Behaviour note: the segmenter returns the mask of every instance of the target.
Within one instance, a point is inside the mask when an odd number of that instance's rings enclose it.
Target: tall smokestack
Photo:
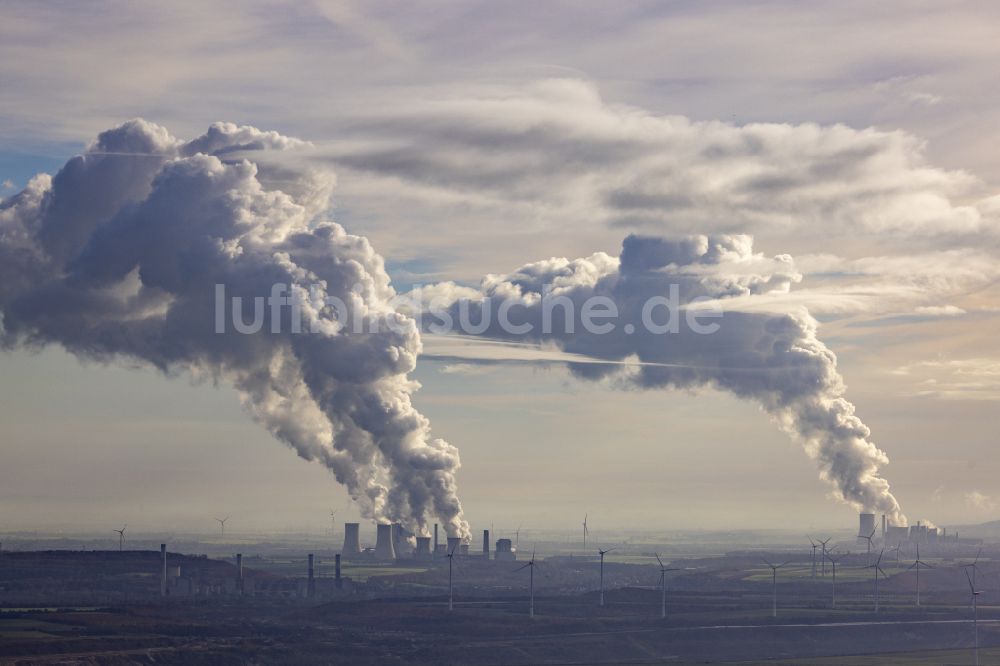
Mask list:
[[[433,551],[436,556],[436,552],[437,554],[439,544],[438,533],[438,523],[434,523],[434,537],[433,544],[434,548]]]
[[[483,532],[483,559],[488,560],[490,559],[490,531],[486,528]]]
[[[887,531],[887,519],[886,514],[883,513],[881,517],[881,535],[884,541]]]
[[[360,555],[361,552],[359,534],[359,523],[345,523],[344,528],[345,532],[344,541],[342,552],[345,558],[354,558]]]
[[[166,544],[160,544],[160,548],[162,564],[161,583],[161,596],[165,597],[167,593],[167,569],[166,548]]]
[[[314,598],[316,590],[315,588],[314,569],[314,555],[310,553],[308,556],[308,579],[307,594],[308,598]]]
[[[451,554],[457,552],[459,548],[462,540],[458,537],[447,537],[447,553]]]
[[[342,589],[341,566],[341,554],[335,554],[335,587],[338,589]]]
[[[244,595],[244,585],[243,562],[243,558],[241,553],[237,553],[236,558],[237,580],[237,587],[240,595]]]
[[[396,560],[396,555],[393,546],[392,534],[393,530],[392,525],[388,524],[377,524],[377,540],[375,550],[375,555],[376,559],[387,561]]]

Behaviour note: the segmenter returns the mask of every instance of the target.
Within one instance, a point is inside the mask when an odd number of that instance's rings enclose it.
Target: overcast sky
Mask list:
[[[278,158],[336,173],[331,216],[350,232],[370,239],[398,289],[448,280],[475,287],[481,278],[550,257],[617,256],[626,235],[746,233],[765,257],[790,254],[802,279],[768,308],[806,307],[821,323],[818,336],[836,355],[852,403],[892,462],[882,470],[908,517],[946,525],[990,520],[1000,515],[1000,466],[994,452],[1000,382],[998,263],[1000,216],[998,9],[979,3],[664,3],[218,3],[2,2],[0,17],[0,197],[15,195],[37,171],[53,173],[107,129],[139,116],[188,141],[218,120],[244,124],[310,141],[310,148]],[[853,526],[853,510],[830,499],[812,460],[754,404],[717,391],[624,390],[575,379],[559,361],[478,362],[451,352],[418,360],[414,404],[462,455],[458,492],[473,529],[488,525],[574,528],[588,512],[592,527],[716,528]],[[217,514],[232,514],[232,530],[326,529],[331,507],[347,518],[359,514],[323,466],[303,461],[245,416],[236,392],[141,368],[81,361],[55,346],[0,354],[0,529],[85,527],[212,531]]]

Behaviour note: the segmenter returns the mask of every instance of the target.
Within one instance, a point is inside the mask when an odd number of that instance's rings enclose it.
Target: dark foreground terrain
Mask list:
[[[894,561],[881,584],[879,613],[874,613],[871,574],[861,554],[838,568],[837,609],[832,608],[832,575],[811,571],[809,560],[783,568],[778,583],[778,618],[771,618],[772,580],[758,558],[742,552],[683,562],[667,582],[667,619],[660,619],[661,590],[656,587],[658,568],[640,555],[605,564],[606,606],[598,604],[599,564],[589,559],[555,557],[540,561],[535,578],[535,618],[528,618],[527,574],[518,563],[469,559],[455,562],[455,610],[447,610],[447,564],[442,562],[352,563],[341,587],[328,577],[310,583],[301,574],[303,557],[255,558],[240,582],[232,561],[169,553],[171,571],[167,597],[161,596],[162,559],[157,551],[39,551],[4,553],[0,562],[0,664],[442,664],[446,665],[778,663],[783,664],[973,664],[974,637],[965,558],[942,552],[921,578],[922,606],[916,606],[916,572]],[[997,556],[978,559],[980,664],[1000,664],[1000,616]]]
[[[539,615],[533,620],[524,615],[524,600],[461,603],[449,614],[444,600],[334,602],[317,606],[272,602],[233,602],[167,603],[119,608],[5,611],[0,617],[0,664],[103,664],[234,664],[257,663],[294,664],[561,664],[759,662],[786,657],[793,663],[971,663],[972,630],[961,609],[940,608],[918,614],[892,610],[874,619],[871,614],[796,611],[774,621],[765,613],[713,612],[664,620],[635,617],[626,589],[602,612],[580,613],[580,599],[538,598]],[[980,644],[1000,647],[1000,615],[986,608],[980,622]],[[1000,663],[1000,650],[983,650],[981,664]],[[874,661],[846,657],[862,653],[884,654]],[[836,655],[836,660],[811,662],[813,658]],[[910,652],[891,661],[885,653]]]

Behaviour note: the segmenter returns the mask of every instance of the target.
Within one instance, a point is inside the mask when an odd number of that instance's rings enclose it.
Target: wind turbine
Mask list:
[[[214,518],[220,524],[221,538],[224,538],[224,529],[226,521],[231,517],[229,516],[221,519],[219,518]]]
[[[973,563],[964,566],[972,569],[972,573],[971,580],[974,587],[976,584],[976,577],[978,566],[978,561],[981,555],[982,547],[978,551]]]
[[[604,558],[606,554],[615,550],[614,548],[604,550],[598,549],[600,557],[600,600],[599,605],[603,607],[605,605],[604,600]]]
[[[582,524],[583,528],[583,545],[585,551],[586,549],[587,537],[589,533],[588,526],[588,515],[590,514],[586,514]]]
[[[660,568],[660,581],[659,581],[661,589],[661,618],[666,619],[666,599],[665,576],[666,572],[682,570],[679,568],[666,568],[663,563],[658,554],[654,553],[659,564]]]
[[[871,556],[872,540],[876,531],[874,527],[870,535],[866,536],[862,534],[858,537],[867,540],[867,561],[866,559],[867,566],[871,566]]]
[[[832,603],[831,607],[835,609],[836,607],[836,568],[841,559],[842,559],[850,554],[849,552],[845,552],[836,557],[832,556],[833,550],[827,553],[826,558],[831,562],[832,568]]]
[[[124,535],[127,527],[125,524],[122,529],[118,530],[112,530],[117,533],[118,533],[120,538],[119,547],[120,552],[122,552],[125,539]]]
[[[818,540],[822,547],[821,570],[821,574],[824,578],[826,574],[826,562],[827,546],[828,542],[833,538],[829,537],[825,540]]]
[[[887,577],[885,573],[881,568],[880,565],[884,551],[883,547],[876,562],[865,568],[872,568],[874,571],[874,588],[875,596],[874,600],[875,604],[874,612],[877,614],[879,611],[879,573],[881,573],[884,579]]]
[[[455,543],[451,550],[447,555],[449,567],[448,587],[449,593],[449,602],[448,607],[449,611],[453,611],[453,560],[455,551],[458,547],[458,543]]]
[[[772,569],[772,617],[777,617],[776,576],[777,570],[790,562],[788,560],[779,565],[774,565],[766,559],[762,558],[768,567]]]
[[[517,549],[519,542],[519,533],[522,526],[522,524],[519,524],[516,530],[515,535],[515,550]]]
[[[979,666],[978,626],[978,620],[977,601],[980,591],[975,590],[973,579],[969,575],[967,568],[965,572],[969,584],[971,600],[973,609],[974,637],[974,662],[975,666]]]
[[[533,573],[535,562],[535,552],[533,549],[531,559],[524,565],[514,571],[517,572],[527,568],[529,569],[529,617],[534,618],[534,606],[533,583]]]
[[[916,560],[907,570],[916,568],[916,604],[919,608],[921,604],[920,597],[920,567],[923,566],[928,568],[932,568],[932,566],[920,560],[919,548],[919,544],[916,545]]]
[[[816,577],[816,551],[819,546],[819,543],[815,541],[810,537],[807,536],[811,544],[812,550],[811,573],[811,577],[814,578]]]

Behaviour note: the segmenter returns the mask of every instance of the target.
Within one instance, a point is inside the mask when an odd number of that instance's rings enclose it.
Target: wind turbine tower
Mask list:
[[[600,596],[599,605],[603,607],[605,605],[604,590],[604,559],[606,554],[611,552],[616,549],[613,548],[605,550],[598,550],[600,558]]]
[[[974,662],[975,666],[979,666],[978,624],[978,616],[977,603],[978,597],[981,592],[976,590],[972,577],[971,578],[967,569],[965,570],[970,590],[971,601],[973,609],[974,641]]]
[[[533,573],[535,562],[535,550],[532,553],[531,559],[524,565],[514,571],[517,572],[526,568],[529,569],[529,617],[534,618],[534,605],[533,582]]]
[[[865,568],[872,568],[874,572],[874,611],[877,615],[879,611],[879,574],[881,573],[883,578],[887,577],[885,573],[881,568],[880,565],[884,552],[884,548],[883,548],[876,562]]]
[[[774,565],[766,559],[763,560],[772,571],[772,617],[777,617],[776,576],[777,570],[786,565],[788,561],[784,562],[779,565]]]
[[[836,568],[841,559],[842,559],[851,553],[846,552],[836,557],[833,556],[833,552],[832,550],[826,554],[826,558],[831,562],[832,568],[832,602],[831,607],[835,609],[836,607]]]
[[[449,576],[448,580],[449,600],[448,607],[449,611],[453,611],[453,564],[455,551],[458,547],[459,543],[457,541],[447,555],[449,566]]]
[[[660,578],[659,582],[661,590],[661,619],[666,619],[666,597],[665,576],[666,572],[682,570],[679,568],[666,568],[657,552],[655,555],[660,567]]]
[[[932,568],[932,566],[920,560],[919,547],[919,542],[916,546],[916,561],[906,570],[916,569],[916,604],[919,608],[921,604],[920,591],[920,568],[923,567]]]

